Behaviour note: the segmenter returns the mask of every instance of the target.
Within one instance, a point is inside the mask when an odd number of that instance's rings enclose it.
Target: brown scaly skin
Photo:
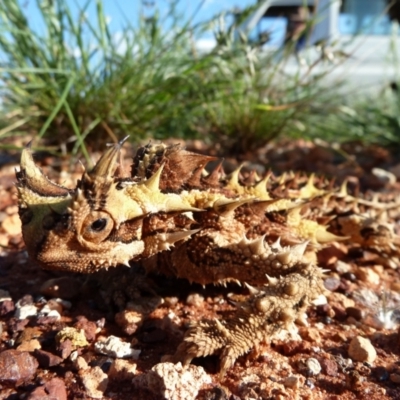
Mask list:
[[[303,319],[305,310],[323,293],[322,270],[317,267],[315,253],[322,245],[337,240],[350,239],[379,251],[384,248],[392,256],[398,256],[398,239],[388,225],[375,220],[359,222],[349,213],[356,207],[371,207],[366,201],[359,203],[342,188],[334,191],[322,183],[316,188],[312,177],[300,188],[291,189],[293,176],[260,179],[253,173],[247,186],[240,181],[239,169],[226,178],[220,166],[207,175],[203,167],[214,158],[189,152],[178,146],[151,144],[139,149],[132,165],[131,177],[126,178],[121,165],[115,168],[122,142],[109,148],[91,171],[85,172],[75,189],[68,189],[50,182],[35,165],[29,147],[21,155],[21,170],[17,173],[20,215],[23,235],[29,254],[45,268],[86,273],[114,267],[120,264],[129,265],[130,260],[141,261],[147,270],[179,277],[202,284],[236,282],[248,285],[251,294],[248,301],[239,305],[236,314],[227,321],[204,321],[191,325],[173,360],[189,363],[194,357],[220,353],[222,372],[233,365],[236,359],[262,341],[270,339],[281,328],[293,330],[295,320]],[[342,221],[337,217],[335,236],[321,221],[330,222],[338,213],[337,206],[343,211]],[[381,236],[373,232],[385,232]]]

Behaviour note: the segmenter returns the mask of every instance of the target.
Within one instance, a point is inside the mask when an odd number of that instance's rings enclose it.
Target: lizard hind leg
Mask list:
[[[282,328],[290,332],[295,331],[294,323],[296,319],[300,319],[308,306],[324,291],[321,278],[322,272],[318,267],[312,264],[298,264],[299,271],[280,278],[250,295],[249,299],[242,304],[238,304],[238,308],[232,317],[224,321],[216,320],[201,321],[193,324],[186,333],[184,339],[174,357],[175,361],[181,361],[185,364],[190,363],[193,358],[219,354],[221,375],[234,364],[237,358],[246,353],[263,341],[270,341]]]

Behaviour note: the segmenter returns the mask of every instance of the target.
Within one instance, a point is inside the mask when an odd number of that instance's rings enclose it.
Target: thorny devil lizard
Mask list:
[[[117,166],[121,143],[109,147],[91,171],[85,172],[74,190],[50,182],[35,164],[29,147],[23,150],[17,185],[23,236],[30,256],[45,268],[86,273],[128,264],[132,260],[142,262],[146,270],[179,277],[201,284],[236,282],[246,285],[250,294],[247,300],[239,304],[233,316],[226,320],[208,320],[192,323],[172,360],[189,364],[193,358],[216,354],[220,355],[222,373],[232,366],[237,358],[282,329],[295,330],[294,321],[304,321],[306,309],[324,293],[323,270],[316,264],[316,251],[330,242],[348,240],[378,253],[385,259],[396,264],[400,240],[391,225],[382,219],[383,212],[399,204],[386,204],[355,198],[348,194],[345,187],[333,189],[321,180],[316,188],[311,177],[300,187],[289,186],[294,176],[278,177],[268,175],[262,179],[253,172],[245,185],[240,176],[240,169],[226,177],[220,164],[208,174],[203,167],[214,158],[190,152],[178,145],[150,144],[139,149],[133,161],[130,177],[126,177],[122,165]],[[366,214],[367,209],[373,209],[375,214]]]

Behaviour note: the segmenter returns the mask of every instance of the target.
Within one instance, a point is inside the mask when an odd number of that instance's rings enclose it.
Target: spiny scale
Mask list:
[[[202,321],[191,325],[173,360],[186,363],[199,356],[220,353],[222,373],[233,364],[238,356],[248,351],[260,341],[269,339],[281,328],[293,330],[295,320],[303,317],[306,310],[324,291],[322,282],[323,272],[316,264],[316,251],[327,243],[348,238],[375,251],[383,250],[398,257],[398,238],[384,219],[358,218],[348,214],[352,207],[367,208],[379,202],[359,201],[349,195],[345,184],[337,190],[312,176],[299,187],[294,187],[300,176],[289,173],[276,178],[270,173],[264,178],[252,173],[249,186],[242,183],[240,167],[227,178],[220,163],[212,172],[204,172],[205,165],[216,158],[188,152],[179,145],[150,144],[139,149],[133,161],[131,177],[123,177],[123,166],[117,165],[122,141],[107,149],[92,170],[83,173],[75,188],[69,189],[49,181],[35,164],[29,146],[22,151],[21,170],[17,174],[17,185],[23,236],[30,256],[45,268],[87,273],[128,264],[130,260],[140,261],[147,271],[177,276],[203,285],[239,282],[246,285],[250,293],[249,299],[238,306],[237,312],[227,321]],[[377,232],[386,229],[383,236],[369,234],[367,239],[361,234],[364,227]],[[342,204],[345,215],[335,219],[338,204]],[[334,231],[318,221],[330,221]],[[284,186],[290,181],[290,191]]]

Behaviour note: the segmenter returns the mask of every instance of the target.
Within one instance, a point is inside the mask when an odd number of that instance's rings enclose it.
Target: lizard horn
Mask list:
[[[27,203],[30,203],[29,199],[33,197],[37,198],[38,197],[44,198],[53,197],[65,197],[70,194],[70,190],[49,180],[43,173],[41,169],[34,162],[31,149],[31,141],[22,151],[20,162],[20,171],[16,173],[17,181],[17,187],[21,199]]]
[[[123,144],[129,136],[127,136],[118,143],[109,145],[109,149],[104,153],[93,168],[89,173],[92,178],[97,177],[106,178],[104,179],[111,178],[114,171],[114,167],[118,158],[120,150]]]

